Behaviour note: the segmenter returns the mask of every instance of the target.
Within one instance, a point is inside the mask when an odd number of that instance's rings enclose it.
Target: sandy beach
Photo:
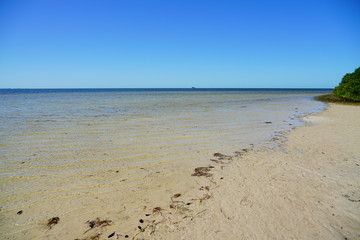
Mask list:
[[[259,148],[255,146],[245,149],[235,149],[231,152],[212,153],[200,161],[190,161],[177,170],[166,174],[158,173],[159,166],[154,166],[154,170],[146,178],[146,183],[133,189],[112,191],[99,186],[91,194],[78,196],[77,198],[57,197],[45,204],[39,203],[39,208],[26,206],[21,209],[14,208],[6,212],[8,226],[12,229],[12,234],[3,234],[4,239],[76,239],[80,240],[115,239],[349,239],[360,239],[360,108],[356,106],[348,106],[331,104],[324,112],[303,118],[305,125],[275,136],[271,139],[272,144]],[[114,181],[115,172],[103,171],[104,179],[117,187],[120,181]],[[81,206],[72,211],[74,205]]]
[[[292,240],[360,240],[360,118],[359,13],[360,1],[205,1],[42,1],[0,1],[0,240]]]
[[[360,108],[356,106],[331,105],[320,115],[305,117],[306,126],[298,128],[285,134],[286,139],[279,148],[249,152],[233,160],[230,164],[222,164],[224,170],[220,170],[219,165],[214,165],[213,176],[201,183],[208,186],[209,191],[202,189],[198,190],[208,194],[209,199],[203,201],[196,210],[198,216],[191,218],[185,218],[177,224],[169,224],[168,220],[157,225],[157,230],[153,235],[153,239],[360,239],[360,113]]]

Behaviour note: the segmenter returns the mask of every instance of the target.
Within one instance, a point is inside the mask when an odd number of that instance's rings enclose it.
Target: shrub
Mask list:
[[[354,73],[349,73],[345,74],[342,80],[338,86],[334,88],[332,92],[334,96],[335,96],[356,101],[360,101],[360,67],[353,72]]]

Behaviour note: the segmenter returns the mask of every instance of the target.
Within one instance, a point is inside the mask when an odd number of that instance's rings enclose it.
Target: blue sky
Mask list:
[[[360,65],[360,4],[359,0],[246,1],[146,0],[23,0],[0,0],[0,88],[64,88],[193,87],[307,87],[312,88],[335,87],[345,73],[351,72]]]

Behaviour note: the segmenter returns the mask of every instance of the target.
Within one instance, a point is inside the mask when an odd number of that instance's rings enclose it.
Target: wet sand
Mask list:
[[[201,185],[209,185],[209,191],[203,190],[198,190],[198,196],[205,192],[211,197],[198,205],[196,211],[199,215],[193,218],[185,218],[178,224],[163,223],[158,225],[158,231],[153,235],[152,239],[344,239],[360,239],[360,106],[332,105],[319,115],[305,118],[306,126],[298,128],[285,134],[286,140],[277,148],[247,153],[228,164],[224,164],[223,170],[219,170],[219,165],[215,165],[214,175]]]

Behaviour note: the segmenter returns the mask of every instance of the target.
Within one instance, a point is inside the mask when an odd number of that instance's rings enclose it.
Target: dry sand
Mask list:
[[[197,217],[186,217],[179,223],[168,221],[158,224],[156,232],[152,235],[153,239],[305,239],[360,239],[360,106],[351,106],[335,105],[331,104],[328,109],[318,115],[305,118],[306,126],[298,128],[285,134],[286,139],[279,148],[246,153],[242,157],[236,158],[229,164],[223,164],[224,170],[219,170],[218,164],[212,172],[214,176],[201,184],[210,186],[210,191],[199,190],[198,196],[207,191],[211,198],[203,201],[193,210],[197,213]],[[149,238],[144,233],[143,238]]]

